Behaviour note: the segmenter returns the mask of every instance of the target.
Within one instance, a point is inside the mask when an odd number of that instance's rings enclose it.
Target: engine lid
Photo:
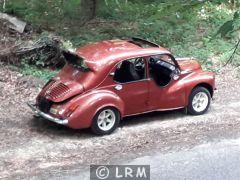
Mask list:
[[[82,93],[84,90],[83,86],[77,82],[73,81],[67,81],[57,80],[57,82],[54,78],[48,85],[44,87],[41,94],[47,99],[54,102],[61,102],[74,96]]]

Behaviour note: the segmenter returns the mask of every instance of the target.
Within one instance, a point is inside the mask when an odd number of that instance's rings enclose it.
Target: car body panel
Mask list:
[[[178,58],[176,59],[178,63],[181,70],[184,71],[194,71],[203,69],[201,67],[201,66],[197,60],[193,58]]]
[[[148,80],[142,80],[144,81],[137,82],[133,82],[129,83],[121,84],[114,82],[113,81],[113,85],[110,85],[103,88],[106,89],[107,89],[113,92],[119,97],[121,98],[125,105],[124,107],[123,116],[143,112],[148,108],[148,99],[149,95],[148,88],[149,84]],[[120,87],[119,89],[118,91],[118,87]],[[137,88],[137,92],[136,90]]]
[[[167,86],[163,87],[159,87],[153,80],[150,81],[149,90],[150,97],[149,102],[150,110],[158,109],[159,110],[164,109],[162,110],[171,109],[181,108],[185,106],[185,97],[186,95],[185,86],[182,80],[176,80],[178,81],[172,80]]]

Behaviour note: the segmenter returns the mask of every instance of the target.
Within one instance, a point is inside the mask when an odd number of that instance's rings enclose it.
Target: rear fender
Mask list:
[[[74,98],[71,103],[75,103],[79,104],[79,107],[73,112],[69,118],[68,117],[69,122],[68,126],[75,129],[86,128],[90,127],[92,123],[92,120],[98,111],[106,107],[113,107],[117,109],[122,117],[124,109],[124,104],[122,100],[117,95],[110,91],[104,90],[95,90],[81,96]]]

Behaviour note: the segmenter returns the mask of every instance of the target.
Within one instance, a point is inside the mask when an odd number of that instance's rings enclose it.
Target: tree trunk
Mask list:
[[[95,18],[96,14],[97,4],[97,0],[82,0],[81,3],[81,10],[84,17],[85,21],[91,20],[91,19]]]
[[[3,12],[5,12],[6,8],[6,0],[3,0]]]

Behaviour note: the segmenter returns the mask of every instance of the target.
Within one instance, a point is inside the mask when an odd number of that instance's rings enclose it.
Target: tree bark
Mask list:
[[[6,8],[6,0],[3,0],[3,12],[5,12]]]
[[[85,21],[86,20],[90,20],[95,18],[96,16],[97,4],[97,0],[82,0],[81,3],[81,10],[84,16]]]
[[[15,29],[13,30],[20,32],[18,33],[23,33],[27,24],[26,22],[20,20],[15,17],[9,15],[5,13],[1,13],[0,11],[0,19],[6,20],[7,21],[11,23],[13,25],[9,26],[11,29]]]

